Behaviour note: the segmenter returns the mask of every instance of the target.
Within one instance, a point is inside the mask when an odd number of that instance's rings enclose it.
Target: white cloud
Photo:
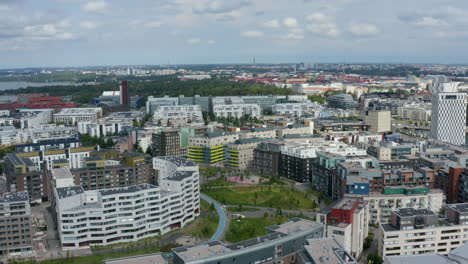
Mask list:
[[[264,36],[264,33],[262,31],[254,30],[248,30],[250,31],[245,31],[241,33],[241,36],[249,38],[260,38]]]
[[[352,24],[349,28],[349,32],[353,35],[359,37],[371,37],[380,34],[380,30],[377,26],[373,24],[362,23],[360,24]]]
[[[289,28],[295,28],[299,27],[299,23],[298,23],[297,19],[296,19],[292,17],[287,17],[289,18],[285,18],[283,21],[284,26],[288,27]]]
[[[30,25],[25,27],[24,30],[25,37],[31,38],[33,40],[70,40],[75,38],[74,34],[73,34],[66,29],[71,26],[68,20],[64,20],[54,24],[50,24]]]
[[[109,8],[109,4],[104,0],[92,0],[83,5],[83,10],[88,12],[97,13],[105,13]]]
[[[216,41],[214,40],[208,40],[208,44],[212,45],[216,43]]]
[[[201,14],[217,14],[228,13],[250,5],[251,5],[250,0],[195,0],[192,8],[194,13]]]
[[[276,19],[271,19],[273,20],[266,21],[262,23],[262,26],[268,28],[279,28],[280,26],[280,24],[278,20]]]
[[[97,28],[97,24],[95,22],[89,21],[83,21],[80,23],[80,27],[84,29],[93,29]]]
[[[192,39],[188,39],[187,42],[188,44],[193,45],[199,44],[201,41],[201,39],[199,38],[190,38]]]
[[[335,38],[339,36],[341,32],[337,25],[327,16],[324,14],[319,12],[315,12],[305,18],[308,22],[307,26],[306,24],[306,29],[310,32],[317,35],[324,37],[331,38]]]

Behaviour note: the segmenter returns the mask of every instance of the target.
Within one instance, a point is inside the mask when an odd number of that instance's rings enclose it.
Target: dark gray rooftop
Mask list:
[[[20,202],[27,202],[29,201],[29,197],[28,192],[13,192],[9,193],[4,193],[4,194],[0,196],[0,203]]]
[[[459,204],[450,204],[446,206],[450,208],[451,208],[460,213],[467,213],[468,211],[468,203],[461,203]]]
[[[191,177],[192,177],[195,172],[196,171],[175,171],[173,175],[167,178],[170,180],[179,181],[186,178]]]
[[[428,209],[424,209],[406,208],[401,208],[394,211],[395,213],[396,214],[402,217],[409,217],[421,215],[436,215],[434,212]]]
[[[156,158],[161,159],[172,162],[173,163],[179,167],[184,166],[197,166],[195,162],[183,158],[172,156],[161,156]]]
[[[148,189],[158,188],[154,185],[150,184],[139,184],[139,185],[124,187],[115,188],[100,190],[98,191],[100,192],[102,196],[118,194],[125,193],[131,193]]]
[[[286,237],[288,235],[283,233],[277,232],[273,232],[275,233],[270,233],[266,235],[247,240],[233,244],[227,246],[227,248],[231,249],[232,250],[236,250],[248,247],[255,246],[255,245],[263,243],[268,240],[269,241],[277,239],[282,237]]]
[[[82,186],[70,186],[72,187],[68,187],[56,188],[57,194],[58,192],[59,199],[61,199],[77,195],[78,195],[85,192]]]
[[[271,140],[273,139],[263,138],[249,138],[247,139],[241,139],[237,140],[232,144],[245,144],[257,142],[261,142],[267,140]]]

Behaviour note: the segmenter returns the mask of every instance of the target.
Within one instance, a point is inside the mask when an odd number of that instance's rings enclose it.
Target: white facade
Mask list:
[[[83,121],[88,121],[95,120],[99,119],[102,115],[102,108],[100,107],[90,107],[88,108],[66,108],[62,109],[59,113],[54,114],[53,119],[54,117],[54,122],[58,123],[73,124]]]
[[[200,105],[179,105],[177,106],[158,106],[154,112],[153,120],[157,123],[161,122],[162,125],[187,124],[186,123],[203,123],[203,117]]]
[[[461,145],[465,144],[466,113],[467,93],[458,93],[458,83],[442,83],[433,91],[432,102],[432,112],[431,133],[431,137],[437,140],[456,145]]]
[[[223,104],[215,104],[217,105],[213,105],[213,112],[216,117],[223,117],[227,118],[229,117],[240,118],[246,115],[248,115],[252,117],[261,117],[262,115],[262,111],[260,106],[256,104],[231,104],[227,105]]]
[[[410,103],[412,104],[408,104],[398,107],[398,115],[400,118],[409,120],[427,122],[431,120],[431,104],[427,103]]]
[[[370,195],[362,197],[365,201],[369,201],[369,207],[370,217],[369,221],[371,224],[388,223],[390,219],[391,212],[399,208],[428,208],[435,212],[439,212],[442,208],[445,198],[443,192],[438,189],[433,189],[427,194],[406,195],[402,194],[387,195],[378,193],[371,193]],[[348,197],[352,195],[344,195]]]
[[[146,113],[151,114],[156,110],[158,106],[174,106],[179,105],[179,98],[175,97],[167,97],[169,96],[161,97],[157,97],[149,96],[146,103]]]
[[[117,133],[119,133],[122,129],[123,124],[117,120],[111,120],[113,119],[108,120],[104,119],[105,120],[96,120],[90,121],[78,122],[78,130],[80,133],[87,134],[93,137],[100,137],[110,135]]]
[[[272,106],[272,110],[274,114],[283,115],[289,115],[297,117],[308,116],[312,117],[313,118],[319,118],[321,115],[323,108],[319,103],[314,102],[312,103],[294,103],[276,104]]]
[[[148,184],[99,190],[85,191],[79,186],[54,189],[59,236],[63,249],[74,249],[87,248],[93,245],[106,245],[110,244],[136,241],[147,237],[161,235],[178,228],[181,228],[200,214],[199,191],[199,176],[198,167],[194,163],[181,158],[169,157],[163,157],[152,160],[159,173],[159,186]]]
[[[9,126],[0,127],[0,145],[23,144],[31,143],[35,143],[39,142],[43,140],[54,139],[61,139],[72,138],[76,136],[77,132],[75,127],[70,127],[51,125],[44,125],[36,128],[16,129],[15,127]]]

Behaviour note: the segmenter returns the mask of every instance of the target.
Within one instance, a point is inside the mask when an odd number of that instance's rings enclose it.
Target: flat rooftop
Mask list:
[[[102,196],[118,194],[125,193],[131,193],[148,189],[158,188],[157,186],[150,184],[139,184],[139,185],[124,187],[114,188],[99,190]]]
[[[427,215],[425,216],[432,215],[436,215],[434,212],[428,209],[424,209],[406,208],[401,208],[394,211],[395,213],[396,214],[402,217],[409,217],[423,215]]]
[[[169,161],[173,163],[179,167],[183,166],[185,167],[192,166],[196,166],[198,165],[194,162],[183,158],[171,156],[161,156],[156,158],[159,159]]]
[[[385,263],[392,264],[423,264],[421,263],[428,264],[456,264],[457,262],[451,260],[441,255],[435,254],[423,254],[422,255],[418,255],[396,256],[389,256],[385,257]]]
[[[331,238],[321,238],[317,239],[311,239],[307,240],[308,245],[303,246],[308,256],[312,259],[313,263],[328,264],[355,264],[359,263],[355,261],[350,254],[346,252],[335,239]]]
[[[448,204],[447,207],[451,208],[460,213],[468,213],[468,203],[460,203],[458,204]]]
[[[181,258],[186,261],[188,261],[207,258],[220,255],[230,251],[232,251],[222,243],[217,241],[209,242],[209,243],[194,247],[188,248],[179,248],[173,249],[177,254]]]
[[[165,264],[169,263],[165,257],[162,254],[158,253],[156,254],[151,254],[138,256],[121,258],[115,259],[104,260],[104,264]]]
[[[84,193],[84,190],[82,186],[70,186],[72,187],[68,187],[56,188],[57,194],[58,192],[59,199],[61,199],[77,195]]]
[[[5,193],[2,195],[0,195],[0,203],[20,202],[27,202],[29,201],[29,197],[28,192],[13,192],[9,193]]]
[[[310,220],[299,218],[294,218],[289,221],[285,223],[278,226],[273,226],[267,227],[267,230],[274,232],[280,232],[288,235],[302,232],[304,231],[313,229],[322,225],[321,223],[315,222]]]

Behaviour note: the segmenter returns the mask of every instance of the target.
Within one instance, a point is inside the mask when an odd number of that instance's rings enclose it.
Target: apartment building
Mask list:
[[[103,113],[101,107],[90,107],[86,108],[65,108],[58,112],[53,115],[53,121],[56,123],[72,124],[76,124],[82,121],[89,121],[96,120],[102,117]]]
[[[346,194],[344,198],[351,197],[361,197],[362,200],[369,201],[369,207],[370,216],[369,221],[371,224],[386,223],[390,222],[392,210],[393,211],[400,208],[415,208],[413,209],[428,208],[435,212],[439,212],[443,207],[445,197],[442,191],[438,189],[430,189],[419,187],[406,187],[403,186],[399,187],[390,188],[382,193],[371,193],[368,195],[354,195]]]
[[[323,264],[327,263],[340,264],[359,264],[344,248],[341,243],[334,238],[316,238],[314,239],[309,239],[306,241],[306,245],[304,245],[304,249],[298,256],[298,264]]]
[[[153,114],[159,106],[174,106],[179,105],[179,98],[174,98],[166,96],[158,98],[153,96],[148,96],[146,103],[146,113],[149,114]]]
[[[43,141],[56,140],[78,139],[78,134],[76,128],[73,127],[57,126],[53,124],[51,125],[44,125],[34,128],[18,129],[12,126],[8,126],[0,127],[0,145],[14,145],[18,144],[39,143]]]
[[[239,137],[240,139],[259,138],[269,138],[271,139],[276,137],[276,131],[274,127],[261,127],[259,128],[252,128],[248,130],[243,130],[239,133]]]
[[[266,228],[268,234],[248,240],[228,245],[219,241],[215,241],[195,247],[183,247],[171,249],[174,255],[174,264],[194,264],[198,263],[209,264],[246,263],[277,263],[292,264],[298,262],[298,252],[302,250],[308,239],[323,237],[323,224],[300,218],[295,218],[283,224]]]
[[[239,134],[222,132],[212,132],[206,134],[202,136],[198,136],[190,137],[187,155],[188,159],[193,161],[206,163],[210,163],[210,164],[224,161],[225,159],[226,149],[225,151],[227,145],[234,142],[239,139]]]
[[[364,242],[369,232],[368,228],[369,218],[369,203],[370,202],[354,198],[345,198],[340,201],[325,215],[320,214],[316,216],[318,220],[326,225],[326,236],[329,238],[333,238],[340,243],[345,250],[350,253],[352,257],[357,258],[360,256],[363,251]]]
[[[78,122],[77,127],[78,125],[78,131],[83,134],[87,134],[93,137],[100,137],[117,134],[122,131],[123,123],[119,120],[99,119],[101,120],[86,121],[82,122]]]
[[[245,116],[256,117],[258,118],[262,116],[262,111],[261,107],[257,104],[215,104],[217,105],[213,105],[213,112],[216,117],[229,118],[240,118]]]
[[[110,244],[136,241],[147,237],[161,235],[178,228],[183,227],[200,213],[199,192],[199,175],[198,166],[192,162],[181,158],[173,157],[153,158],[154,166],[159,175],[159,185],[143,184],[131,186],[87,191],[81,186],[66,187],[54,189],[54,212],[57,218],[59,236],[62,247],[66,250],[85,248],[95,245],[106,245]]]
[[[276,104],[271,107],[274,114],[281,115],[286,115],[295,117],[299,117],[306,116],[315,119],[321,116],[323,110],[323,106],[316,102],[309,102],[307,103],[290,103]]]
[[[467,242],[468,242],[468,204],[452,204],[446,206],[445,219],[440,219],[438,214],[428,209],[424,209],[402,208],[392,212],[390,224],[380,224],[380,235],[378,238],[378,251],[380,256],[415,255],[433,253],[447,255],[452,250]]]
[[[279,172],[279,168],[281,160],[280,161],[281,152],[281,148],[285,143],[281,141],[276,140],[272,141],[268,141],[260,143],[253,151],[253,170],[258,173],[266,175],[278,176]]]
[[[225,164],[231,167],[244,170],[253,168],[254,149],[262,142],[268,139],[263,138],[250,138],[248,139],[240,139],[232,143],[227,145],[226,152],[226,157]]]
[[[158,106],[154,112],[153,120],[156,124],[160,124],[162,126],[172,126],[174,127],[191,123],[203,123],[203,117],[200,105],[177,105],[173,106],[171,105],[169,106]]]
[[[0,196],[0,257],[9,257],[31,255],[33,254],[33,245],[31,215],[31,210],[29,202],[29,196],[27,192],[13,192],[11,193],[5,193]]]
[[[180,131],[177,129],[165,129],[167,130],[160,131],[152,135],[152,143],[153,141],[152,148],[153,156],[182,156],[183,152],[181,148],[181,142]]]

